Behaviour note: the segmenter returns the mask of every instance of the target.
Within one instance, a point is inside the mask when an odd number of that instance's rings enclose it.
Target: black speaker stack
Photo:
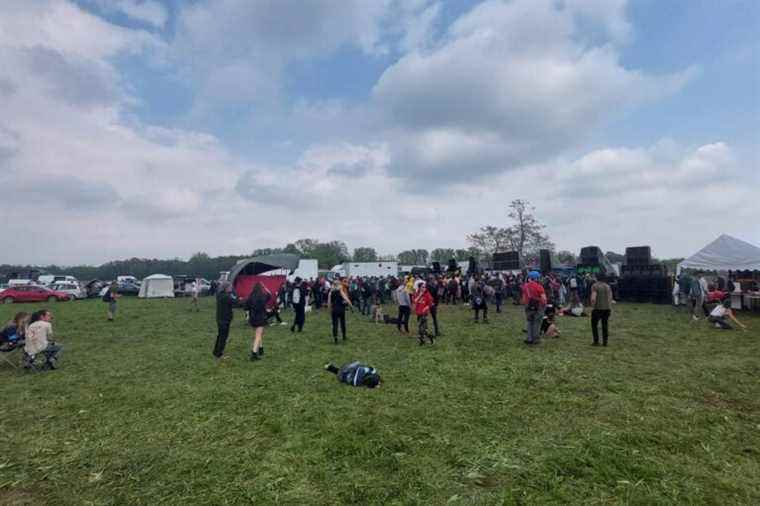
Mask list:
[[[432,262],[432,272],[435,274],[441,274],[441,267],[440,263],[441,262],[436,261]]]
[[[493,254],[492,264],[494,270],[520,270],[520,264],[519,253],[515,251],[509,251],[507,252],[499,252]]]
[[[449,273],[454,273],[458,271],[459,269],[458,263],[457,263],[456,259],[452,258],[453,259],[449,259],[448,264],[448,269],[447,269]]]
[[[581,248],[580,259],[580,264],[587,266],[598,266],[602,264],[603,260],[603,254],[601,250],[598,246],[589,246]]]
[[[540,259],[540,269],[543,274],[547,274],[551,272],[552,269],[551,254],[550,250],[542,249],[539,251]]]
[[[669,275],[666,265],[652,263],[651,250],[649,246],[626,248],[625,263],[621,269],[621,277],[618,283],[618,299],[635,302],[649,302],[663,304],[672,303],[673,278]]]

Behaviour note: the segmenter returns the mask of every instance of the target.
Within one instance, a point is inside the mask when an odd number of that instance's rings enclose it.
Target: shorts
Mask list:
[[[264,319],[265,320],[249,320],[249,324],[254,328],[260,327],[264,327],[268,326],[268,320]]]

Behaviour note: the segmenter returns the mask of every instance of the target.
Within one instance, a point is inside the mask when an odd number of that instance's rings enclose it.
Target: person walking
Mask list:
[[[222,281],[216,294],[216,317],[218,332],[216,341],[213,352],[213,356],[217,359],[224,359],[228,357],[224,353],[229,334],[231,323],[233,319],[233,308],[237,299],[232,292],[232,284],[228,281]]]
[[[113,321],[117,310],[117,301],[121,296],[118,292],[118,285],[116,282],[112,282],[106,290],[102,298],[103,302],[108,303],[107,317],[108,321]]]
[[[305,321],[306,291],[303,287],[303,283],[300,277],[295,277],[291,298],[291,302],[294,309],[295,315],[294,323],[291,327],[291,332],[296,332],[294,331],[302,332]]]
[[[333,288],[329,291],[327,299],[327,305],[331,312],[332,328],[332,333],[335,345],[337,344],[338,326],[340,326],[342,337],[345,342],[346,338],[346,307],[353,307],[351,301],[345,293],[342,285],[340,281],[336,280],[333,284]]]
[[[193,308],[196,312],[200,312],[199,304],[199,299],[201,288],[201,282],[200,278],[196,278],[191,287],[191,297],[192,295],[191,304],[191,311]]]
[[[607,347],[608,341],[608,321],[611,314],[611,307],[614,302],[611,287],[601,279],[594,282],[591,287],[590,301],[592,308],[591,321],[593,340],[593,346],[599,346],[598,324],[601,320],[602,328],[602,345]]]
[[[410,296],[406,288],[405,284],[401,283],[396,290],[396,296],[398,303],[398,312],[397,325],[398,331],[409,336],[409,322],[411,311],[411,301]]]
[[[272,295],[270,291],[259,281],[254,286],[251,293],[246,301],[246,308],[248,312],[249,323],[253,330],[253,338],[250,356],[251,361],[259,360],[264,355],[263,342],[264,330],[268,323],[267,305]]]
[[[427,325],[427,317],[430,313],[431,308],[433,304],[433,298],[428,290],[424,281],[420,281],[417,290],[413,297],[413,302],[418,325],[418,340],[420,345],[424,344],[425,337],[429,338],[430,344],[434,344],[434,336],[429,333]]]
[[[528,274],[528,280],[522,287],[522,304],[525,305],[525,311],[527,327],[527,338],[524,342],[529,345],[535,345],[539,343],[540,335],[540,328],[544,309],[547,303],[546,295],[543,287],[538,281],[541,275],[536,271],[530,271]]]

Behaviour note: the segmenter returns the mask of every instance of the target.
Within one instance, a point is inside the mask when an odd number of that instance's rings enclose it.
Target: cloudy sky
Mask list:
[[[410,248],[463,247],[466,234],[485,224],[506,224],[506,205],[516,197],[530,200],[558,248],[576,250],[590,243],[621,252],[626,246],[649,244],[657,257],[687,256],[723,232],[759,244],[760,235],[760,2],[753,0],[451,0],[1,0],[0,5],[0,184],[3,188],[0,263],[97,263],[124,257],[187,257],[196,252],[240,254],[306,237],[344,240],[350,247],[371,246],[383,254]]]

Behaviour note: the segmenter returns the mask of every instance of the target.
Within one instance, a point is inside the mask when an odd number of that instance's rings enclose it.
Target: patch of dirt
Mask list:
[[[721,397],[720,393],[713,391],[708,391],[703,394],[704,403],[715,408],[749,413],[757,411],[757,407],[753,403],[731,399],[726,399]]]
[[[0,489],[0,505],[5,506],[26,506],[43,504],[40,501],[36,500],[32,493],[22,489]]]

